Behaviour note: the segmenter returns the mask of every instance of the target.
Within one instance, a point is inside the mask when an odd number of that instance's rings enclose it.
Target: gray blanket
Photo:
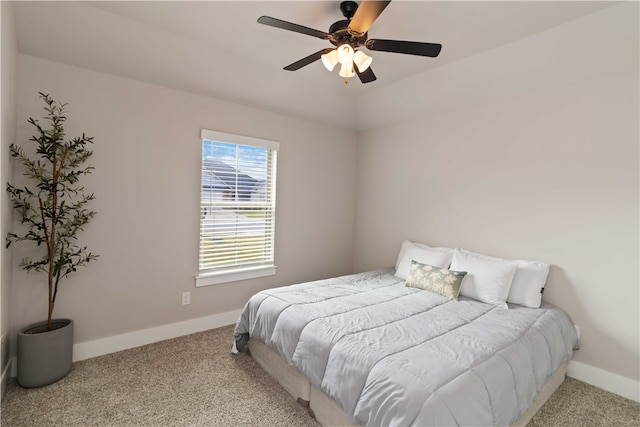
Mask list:
[[[512,305],[508,310],[465,298],[453,301],[427,291],[406,287],[403,281],[392,275],[393,270],[380,270],[262,291],[253,296],[246,305],[235,328],[234,345],[240,351],[251,335],[279,353],[286,362],[300,371],[317,387],[338,402],[356,424],[381,426],[508,425],[522,416],[536,398],[545,382],[561,364],[571,357],[577,338],[571,319],[559,308],[545,304],[539,310]]]

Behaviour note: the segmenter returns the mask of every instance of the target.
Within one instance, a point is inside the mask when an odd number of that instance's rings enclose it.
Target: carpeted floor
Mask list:
[[[229,354],[233,326],[229,326],[75,363],[69,375],[57,383],[37,389],[23,389],[12,381],[2,402],[2,426],[273,426],[319,426],[296,402],[245,353],[235,356]],[[640,426],[640,404],[569,378],[531,421],[530,426]]]

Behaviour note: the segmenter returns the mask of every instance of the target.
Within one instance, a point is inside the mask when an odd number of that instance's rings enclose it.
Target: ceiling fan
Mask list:
[[[344,78],[346,84],[349,78],[357,74],[362,83],[368,83],[374,81],[376,77],[370,66],[373,59],[357,48],[364,46],[371,51],[381,51],[432,57],[437,57],[442,49],[442,44],[379,39],[367,39],[367,33],[370,27],[391,1],[363,0],[360,5],[353,1],[343,1],[340,5],[340,10],[346,19],[335,22],[330,26],[329,31],[325,32],[267,16],[261,16],[257,21],[258,23],[311,36],[330,41],[337,48],[327,48],[314,53],[283,68],[289,71],[295,71],[320,59],[328,70],[332,71],[336,64],[341,63],[339,75]]]

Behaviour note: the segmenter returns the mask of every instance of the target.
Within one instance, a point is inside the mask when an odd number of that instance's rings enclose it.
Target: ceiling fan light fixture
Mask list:
[[[334,49],[328,53],[321,56],[321,59],[323,64],[328,71],[332,71],[337,63],[339,62],[338,60],[337,51]]]
[[[356,75],[363,84],[372,82],[377,79],[371,67],[372,58],[357,49],[363,46],[372,51],[390,52],[436,58],[442,49],[442,44],[399,40],[373,39],[368,38],[368,32],[371,26],[385,9],[392,0],[363,0],[359,4],[354,1],[345,1],[340,2],[340,10],[346,19],[335,22],[329,27],[329,32],[322,31],[267,16],[260,16],[257,21],[260,24],[298,33],[328,41],[334,46],[322,49],[284,67],[288,71],[295,71],[321,59],[326,69],[332,72],[339,61],[341,65],[340,74],[345,80]]]
[[[353,63],[354,55],[354,49],[348,44],[342,44],[336,48],[338,61],[343,65],[343,67]]]
[[[353,63],[352,61],[349,65],[343,64],[341,66],[340,73],[339,71],[339,76],[344,78],[347,79],[352,77],[355,76],[355,72]]]
[[[356,65],[359,71],[359,72],[363,72],[367,69],[368,69],[372,62],[372,57],[369,56],[362,52],[362,51],[359,50],[355,52],[354,56],[353,61]]]

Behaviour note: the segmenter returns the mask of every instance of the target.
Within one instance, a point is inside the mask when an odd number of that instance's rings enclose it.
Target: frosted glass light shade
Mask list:
[[[372,57],[369,56],[365,54],[361,51],[356,51],[353,60],[357,67],[360,72],[364,72],[371,65],[372,61]]]
[[[354,76],[355,72],[353,62],[352,62],[348,65],[342,64],[340,69],[339,76],[345,78],[350,78]]]
[[[338,58],[336,50],[334,49],[328,53],[321,56],[321,59],[323,64],[328,71],[332,71],[337,63],[338,63]]]
[[[344,44],[337,47],[337,57],[339,62],[344,66],[352,63],[354,56],[354,50],[349,44]]]

